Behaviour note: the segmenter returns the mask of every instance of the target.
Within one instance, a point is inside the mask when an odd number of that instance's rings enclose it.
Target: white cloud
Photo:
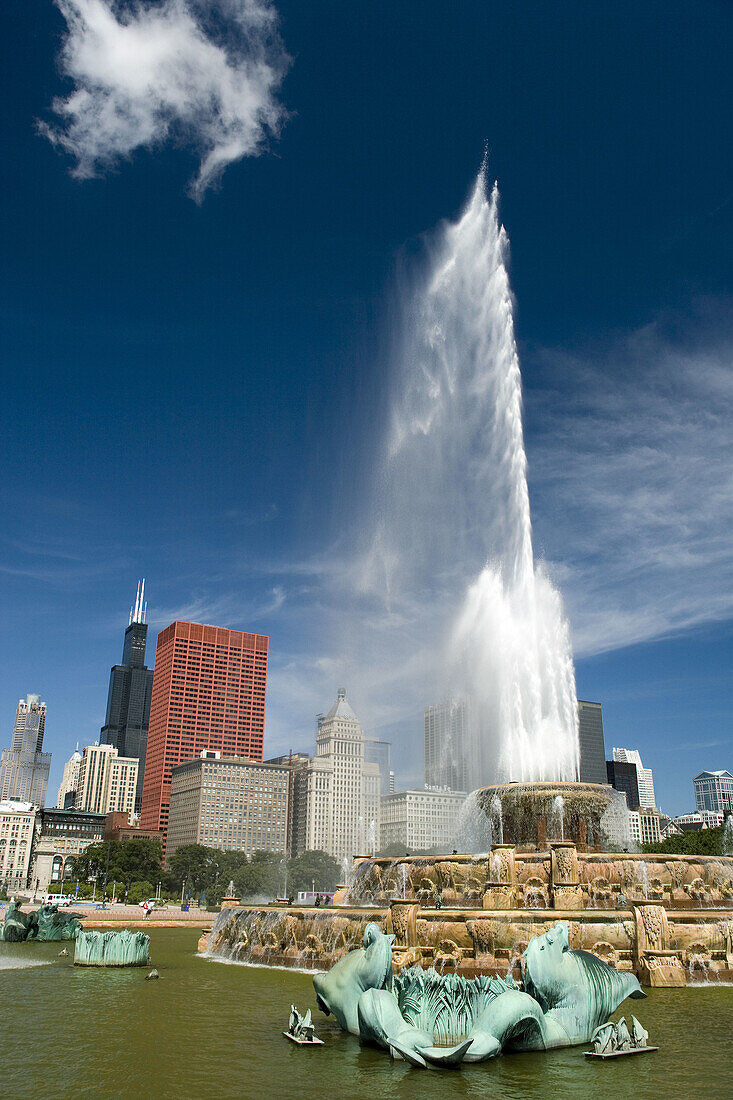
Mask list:
[[[261,601],[247,600],[231,592],[213,596],[196,595],[184,604],[165,606],[156,606],[150,611],[148,622],[155,629],[162,629],[175,620],[201,622],[205,624],[226,623],[234,628],[242,625],[256,622],[274,615],[282,608],[286,601],[286,591],[278,584],[262,594]]]
[[[75,83],[70,95],[52,101],[59,124],[38,123],[42,133],[77,160],[71,174],[82,179],[98,176],[141,147],[152,148],[169,141],[192,148],[200,158],[198,171],[188,187],[197,202],[230,164],[263,151],[269,135],[278,135],[285,113],[275,95],[289,63],[278,35],[276,10],[269,0],[165,0],[157,4],[110,0],[54,0],[68,24],[59,59],[62,72]]]
[[[673,634],[733,616],[733,446],[733,336],[714,310],[695,318],[696,335],[692,340],[683,332],[669,333],[661,321],[605,346],[573,354],[557,351],[540,353],[552,376],[552,388],[528,394],[530,475],[536,543],[558,568],[556,577],[563,588],[577,655],[583,656]]]

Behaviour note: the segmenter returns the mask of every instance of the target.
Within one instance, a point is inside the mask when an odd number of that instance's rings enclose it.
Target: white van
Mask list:
[[[43,904],[54,904],[60,907],[67,907],[75,903],[76,899],[72,895],[56,894],[52,894],[48,893],[43,898]]]

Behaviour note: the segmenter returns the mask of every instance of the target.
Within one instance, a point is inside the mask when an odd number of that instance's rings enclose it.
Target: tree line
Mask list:
[[[660,853],[674,855],[709,855],[718,856],[723,855],[724,825],[711,828],[685,832],[681,835],[675,835],[668,837],[661,841],[642,845],[642,850],[646,853]]]
[[[341,878],[341,870],[336,860],[323,851],[306,851],[297,857],[288,858],[273,852],[257,851],[250,857],[240,851],[223,851],[201,845],[185,845],[176,850],[165,869],[162,864],[160,841],[147,839],[131,839],[123,841],[104,841],[92,844],[76,858],[73,878],[84,884],[95,883],[98,895],[106,883],[108,895],[115,883],[118,897],[127,896],[128,902],[139,901],[156,892],[157,884],[161,883],[161,893],[169,897],[205,898],[209,905],[218,905],[232,881],[236,896],[244,900],[270,901],[277,897],[295,896],[300,890],[333,891]]]

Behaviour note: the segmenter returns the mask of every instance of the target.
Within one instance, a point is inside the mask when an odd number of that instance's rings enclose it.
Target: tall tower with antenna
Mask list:
[[[120,757],[136,757],[139,762],[135,809],[139,814],[141,804],[153,677],[153,670],[148,668],[145,663],[147,632],[147,603],[145,599],[145,578],[138,582],[134,604],[131,608],[124,637],[122,662],[111,669],[105,723],[101,730],[100,743],[114,745]]]

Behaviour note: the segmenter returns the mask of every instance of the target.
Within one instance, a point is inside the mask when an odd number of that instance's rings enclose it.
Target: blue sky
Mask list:
[[[11,3],[5,113],[2,461],[2,649],[0,699],[8,742],[17,697],[39,691],[48,702],[47,746],[54,754],[52,789],[75,742],[93,741],[104,719],[109,666],[117,660],[138,576],[147,576],[152,659],[155,631],[177,617],[259,630],[272,636],[266,750],[311,747],[315,712],[328,707],[342,679],[368,732],[394,739],[398,782],[415,783],[421,777],[422,702],[407,661],[391,669],[395,628],[349,594],[352,560],[384,435],[398,292],[427,232],[461,209],[487,144],[509,238],[526,406],[525,426],[535,546],[562,590],[574,637],[578,693],[603,703],[607,743],[639,748],[655,775],[658,801],[670,813],[688,809],[697,771],[732,766],[733,472],[730,442],[733,328],[732,244],[730,5],[439,3],[278,3],[279,45],[273,10],[226,0],[154,4],[163,61],[171,35],[188,60],[187,83],[155,55],[130,60],[80,29],[80,19],[105,19],[105,0]],[[138,78],[147,64],[164,109],[155,114]],[[107,114],[100,114],[95,71],[107,74]],[[261,16],[259,24],[236,22],[245,9]]]

